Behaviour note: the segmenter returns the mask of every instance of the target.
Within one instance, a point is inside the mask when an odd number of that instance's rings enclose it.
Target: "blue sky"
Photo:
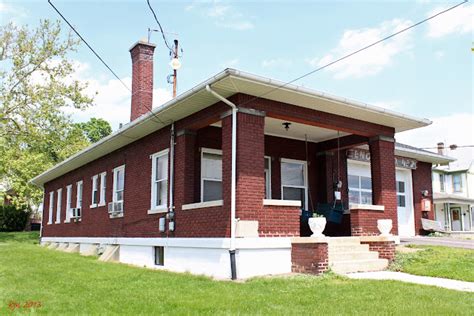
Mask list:
[[[227,67],[235,68],[284,81],[288,81],[321,65],[422,19],[455,3],[451,1],[241,1],[164,1],[150,0],[166,32],[177,33],[184,52],[182,59],[183,66],[179,73],[179,92],[183,92]],[[296,82],[307,87],[417,116],[433,119],[434,124],[427,128],[397,135],[397,139],[422,147],[434,146],[439,141],[461,145],[474,145],[473,114],[473,37],[473,5],[468,3],[441,17],[334,66]],[[131,65],[128,49],[136,41],[147,36],[147,27],[157,27],[145,1],[63,1],[55,0],[55,4],[126,83],[130,81]],[[115,129],[119,122],[127,122],[129,115],[129,94],[83,44],[71,57],[77,64],[77,77],[91,82],[91,89],[99,92],[95,107],[83,113],[73,113],[74,120],[84,120],[91,116],[101,116],[110,121]],[[47,1],[20,1],[0,1],[1,22],[36,25],[40,19],[59,19]],[[157,46],[155,57],[155,101],[157,105],[169,98],[171,87],[165,80],[170,71],[168,54],[159,33],[153,33],[152,40]],[[465,160],[473,157],[473,150],[459,150],[449,153]],[[176,36],[168,35],[170,41]]]

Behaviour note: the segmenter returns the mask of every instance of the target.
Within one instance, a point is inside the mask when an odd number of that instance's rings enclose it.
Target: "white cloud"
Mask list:
[[[129,91],[125,88],[119,80],[115,79],[103,80],[95,79],[101,77],[91,73],[89,65],[78,61],[74,61],[77,70],[73,77],[75,79],[90,82],[86,90],[86,94],[90,96],[94,96],[94,105],[83,111],[67,108],[66,113],[71,114],[73,121],[80,122],[89,120],[91,117],[102,118],[108,121],[114,130],[117,129],[120,123],[128,123],[130,119],[131,96]],[[153,91],[153,109],[172,99],[171,91],[156,87]],[[121,80],[129,87],[131,87],[131,77],[125,77]]]
[[[467,5],[465,4],[441,15],[433,19],[428,22],[428,30],[427,37],[437,38],[452,34],[459,34],[472,33],[473,29],[474,9],[474,5]],[[446,9],[448,7],[437,7],[428,13],[428,16],[430,16],[440,12]]]
[[[3,1],[0,1],[0,15],[1,17],[9,22],[17,22],[18,19],[22,19],[27,17],[28,16],[27,12],[24,8],[17,6],[13,6]]]
[[[445,54],[445,52],[443,51],[436,51],[435,54],[435,58],[438,59],[438,60],[443,58]]]
[[[254,23],[238,10],[235,6],[231,5],[229,1],[215,0],[203,0],[199,1],[195,1],[185,7],[186,12],[187,11],[197,10],[203,17],[212,19],[217,26],[230,29],[241,31],[249,30],[255,28]]]
[[[377,74],[386,67],[392,64],[394,57],[411,48],[411,32],[407,31],[393,38],[376,45],[368,49],[328,67],[327,70],[334,73],[335,78],[340,79],[351,77],[358,78]],[[394,20],[382,22],[378,27],[349,30],[345,31],[337,46],[326,55],[321,58],[315,58],[307,60],[310,65],[315,68],[323,66],[341,57],[353,52],[404,28],[412,24],[410,20],[392,19]]]
[[[433,123],[432,125],[422,128],[400,133],[396,135],[397,141],[422,148],[436,147],[437,142],[444,142],[446,146],[454,144],[459,146],[474,145],[474,113],[458,113],[432,119]],[[474,148],[457,148],[459,149],[447,151],[447,155],[451,156],[458,159],[457,164],[465,163],[474,159]],[[429,150],[436,152],[436,149]]]
[[[222,63],[219,65],[223,68],[231,68],[237,66],[239,64],[240,60],[239,58],[236,58],[229,60]]]
[[[289,68],[293,64],[292,60],[287,59],[283,58],[276,58],[272,59],[266,59],[262,61],[261,66],[264,68]]]

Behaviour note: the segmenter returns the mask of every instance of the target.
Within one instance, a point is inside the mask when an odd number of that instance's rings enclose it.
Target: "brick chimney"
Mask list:
[[[437,142],[437,148],[438,154],[443,155],[445,154],[445,146],[443,142],[439,142],[438,144]]]
[[[138,118],[152,109],[153,95],[153,56],[156,45],[143,41],[139,41],[131,47],[130,52],[132,60],[132,85],[131,108],[130,122]]]

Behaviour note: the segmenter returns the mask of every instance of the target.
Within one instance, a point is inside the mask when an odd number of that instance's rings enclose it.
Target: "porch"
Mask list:
[[[447,232],[474,232],[474,199],[455,194],[435,193],[434,199],[435,213],[435,220],[441,223],[441,224]]]
[[[324,233],[328,236],[359,236],[378,235],[377,219],[392,219],[393,225],[392,234],[397,235],[397,193],[396,189],[394,128],[364,121],[265,99],[253,100],[247,95],[237,94],[229,98],[235,104],[245,103],[245,107],[239,107],[237,115],[236,180],[236,237],[298,237],[311,235],[305,220],[301,215],[319,212],[328,216],[328,224]],[[212,237],[230,237],[230,222],[232,154],[232,116],[227,105],[220,102],[203,111],[198,112],[176,124],[175,153],[175,204],[177,229],[175,235],[179,237],[179,231],[196,231],[195,236]],[[371,156],[370,177],[357,179],[357,187],[349,187],[349,182],[356,179],[348,179],[347,150],[366,145]],[[327,214],[336,214],[335,221]],[[335,192],[341,192],[337,200]]]

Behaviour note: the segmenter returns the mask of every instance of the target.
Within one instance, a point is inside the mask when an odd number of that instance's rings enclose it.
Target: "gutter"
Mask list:
[[[211,89],[210,85],[206,85],[206,90],[214,96],[232,108],[232,156],[231,187],[231,232],[229,252],[230,256],[231,266],[231,275],[233,281],[237,279],[236,271],[235,254],[236,251],[235,244],[236,208],[236,168],[237,126],[237,112],[238,110],[236,105],[213,90]]]

